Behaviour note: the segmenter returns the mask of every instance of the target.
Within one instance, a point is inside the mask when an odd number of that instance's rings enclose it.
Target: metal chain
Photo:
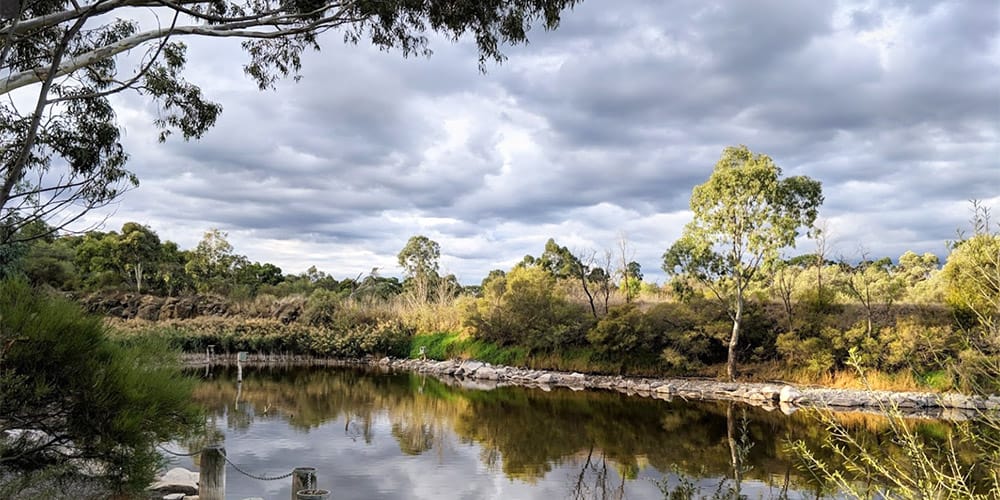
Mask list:
[[[171,455],[182,457],[191,457],[200,454],[201,450],[191,453],[181,453],[172,451],[167,449],[161,445],[157,445],[159,449]]]
[[[271,477],[260,475],[260,476],[249,473],[242,469],[236,464],[230,460],[228,456],[223,455],[224,460],[228,463],[238,472],[253,479],[265,481],[279,480],[288,478],[293,475],[294,471],[288,473],[283,475]],[[191,457],[202,453],[202,450],[191,453],[181,453],[172,451],[167,449],[161,445],[157,445],[161,450],[169,454],[180,457]],[[312,486],[314,479],[310,474],[309,481],[309,485]]]
[[[293,475],[294,471],[288,473],[280,476],[271,477],[263,476],[258,476],[247,472],[243,470],[228,458],[228,456],[223,455],[226,462],[233,466],[236,471],[244,475],[253,479],[265,481],[269,481],[285,479],[290,477]]]

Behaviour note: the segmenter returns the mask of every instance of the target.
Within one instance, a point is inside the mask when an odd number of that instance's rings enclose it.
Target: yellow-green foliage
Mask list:
[[[538,267],[516,267],[504,276],[497,276],[485,284],[482,297],[468,307],[466,314],[466,323],[478,338],[503,345],[519,344],[533,350],[548,350],[581,343],[590,321],[582,306],[569,301],[557,286],[555,276]]]
[[[392,309],[394,314],[407,325],[414,329],[419,334],[426,334],[445,331],[452,332],[463,332],[465,328],[464,313],[476,300],[470,296],[465,295],[457,297],[449,297],[439,301],[427,301],[420,303],[398,300],[394,301]]]
[[[887,372],[911,372],[919,374],[940,370],[946,367],[957,355],[962,343],[953,326],[945,322],[941,316],[930,314],[910,314],[897,317],[894,323],[880,328],[869,337],[865,321],[859,321],[847,329],[824,326],[817,331],[807,335],[796,332],[787,332],[779,335],[776,342],[778,351],[790,367],[802,369],[816,376],[823,375],[837,369],[844,369],[850,359],[862,368]]]
[[[216,352],[227,353],[242,351],[272,353],[286,353],[338,357],[358,357],[368,355],[406,356],[413,330],[394,319],[354,322],[342,328],[334,326],[312,326],[302,323],[283,323],[277,320],[267,319],[201,317],[189,320],[175,320],[156,322],[128,321],[111,323],[113,330],[122,338],[141,336],[156,336],[164,338],[174,346],[188,352],[204,352],[209,345],[215,345]]]
[[[978,234],[960,243],[949,256],[942,272],[947,285],[946,298],[948,303],[972,316],[979,325],[995,336],[1000,325],[1000,252],[1000,234]]]
[[[915,368],[919,371],[940,367],[943,361],[954,356],[956,347],[960,345],[959,336],[951,325],[929,323],[927,319],[911,316],[897,319],[895,326],[886,327],[881,330],[880,336],[885,344],[885,369],[898,370],[908,368]]]

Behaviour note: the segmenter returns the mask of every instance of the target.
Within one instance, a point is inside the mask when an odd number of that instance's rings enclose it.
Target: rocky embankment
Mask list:
[[[163,297],[133,293],[100,292],[81,297],[77,299],[88,312],[95,313],[114,318],[125,319],[135,318],[153,321],[173,319],[188,319],[200,316],[225,316],[229,314],[229,304],[222,298],[210,296]]]
[[[489,365],[480,361],[400,359],[383,358],[372,363],[395,370],[403,370],[429,374],[449,382],[479,389],[486,389],[507,385],[534,387],[549,391],[553,387],[565,387],[577,390],[587,389],[610,390],[642,397],[652,397],[667,400],[675,398],[712,401],[735,401],[790,414],[801,408],[824,408],[836,411],[846,411],[884,413],[895,407],[905,416],[954,420],[965,420],[982,411],[1000,411],[1000,396],[982,397],[950,393],[874,391],[803,387],[781,384],[731,382],[697,379],[666,379],[580,374]]]

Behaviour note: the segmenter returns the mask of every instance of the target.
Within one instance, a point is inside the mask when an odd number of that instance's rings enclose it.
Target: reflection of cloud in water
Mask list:
[[[727,412],[726,405],[630,398],[616,393],[560,390],[549,392],[507,387],[485,392],[452,388],[436,380],[402,374],[371,376],[356,370],[301,370],[246,372],[239,418],[230,415],[235,388],[225,376],[204,382],[195,393],[226,437],[225,444],[231,460],[251,473],[278,476],[298,466],[316,467],[320,487],[331,490],[335,499],[401,498],[468,499],[508,498],[550,500],[565,498],[664,498],[656,483],[667,476],[667,486],[679,482],[671,466],[710,497],[723,477],[731,475],[729,428],[744,433],[755,444],[747,450],[748,471],[741,492],[755,498],[776,496],[787,471],[791,474],[792,491],[815,489],[791,469],[791,459],[783,449],[784,439],[803,439],[813,443],[822,438],[822,427],[808,416],[797,414],[790,417],[747,409],[747,426],[730,425],[728,415],[742,418],[742,412]],[[231,468],[227,470],[228,497],[290,498],[290,479],[265,482],[246,478]],[[861,429],[857,432],[878,433],[878,429]]]

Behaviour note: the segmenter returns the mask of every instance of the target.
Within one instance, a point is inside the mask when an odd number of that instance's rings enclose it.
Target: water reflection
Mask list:
[[[318,467],[321,485],[338,486],[336,498],[700,498],[704,496],[782,498],[817,497],[828,493],[828,486],[799,471],[795,457],[787,448],[787,442],[802,439],[834,463],[819,445],[828,433],[818,421],[803,412],[788,416],[730,403],[701,403],[635,398],[616,393],[561,390],[545,391],[506,387],[487,391],[462,389],[425,376],[341,368],[283,369],[265,368],[245,371],[242,384],[235,383],[235,373],[217,370],[197,388],[195,398],[209,410],[211,426],[223,434],[232,459],[258,471],[277,472],[304,465]],[[883,420],[869,415],[840,416],[859,442],[872,447],[892,447]],[[231,473],[228,483],[232,497],[258,496],[265,491],[274,498],[289,496],[278,485],[260,484]],[[930,421],[918,424],[921,433],[946,437],[949,425]]]

